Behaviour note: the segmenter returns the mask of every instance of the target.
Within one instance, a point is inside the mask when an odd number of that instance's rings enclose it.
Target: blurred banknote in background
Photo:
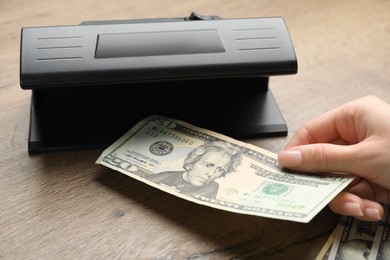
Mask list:
[[[389,206],[384,204],[385,214],[381,221],[376,222],[364,221],[355,218],[343,216],[340,220],[336,228],[328,240],[332,240],[332,244],[329,246],[328,241],[325,245],[316,259],[319,260],[357,260],[361,259],[376,260],[390,260],[390,242],[389,235],[390,237],[389,228],[390,223]],[[324,253],[325,249],[328,252]]]
[[[223,210],[239,213],[292,221],[307,223],[336,195],[352,181],[353,177],[305,174],[281,168],[277,162],[277,155],[269,151],[196,126],[191,125],[185,122],[155,115],[141,121],[102,153],[96,163],[104,165],[161,190],[192,202]]]

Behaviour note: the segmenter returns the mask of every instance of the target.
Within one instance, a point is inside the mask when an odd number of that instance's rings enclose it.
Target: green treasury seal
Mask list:
[[[279,195],[287,191],[288,190],[288,186],[284,184],[276,183],[270,183],[265,186],[262,191],[266,194],[271,195]]]

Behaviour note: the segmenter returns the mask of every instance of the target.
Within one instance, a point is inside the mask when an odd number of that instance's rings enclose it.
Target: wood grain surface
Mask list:
[[[363,0],[347,1],[325,0],[314,1],[304,0],[289,1],[273,0],[256,1],[212,0],[190,1],[168,0],[121,1],[83,0],[54,1],[0,0],[0,232],[0,259],[314,259],[337,223],[339,217],[326,208],[310,223],[304,224],[230,213],[194,204],[169,195],[119,173],[94,164],[102,150],[47,154],[28,156],[27,147],[31,91],[19,89],[19,61],[20,31],[22,27],[58,25],[75,25],[83,21],[188,16],[192,10],[205,15],[216,15],[227,18],[282,16],[285,20],[295,47],[299,66],[298,75],[271,77],[270,88],[288,124],[289,136],[282,137],[243,140],[275,152],[281,150],[300,125],[312,118],[347,101],[370,94],[376,95],[390,103],[390,0]]]

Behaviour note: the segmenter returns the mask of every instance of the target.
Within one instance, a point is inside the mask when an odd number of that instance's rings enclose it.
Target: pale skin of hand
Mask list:
[[[357,176],[355,180],[343,191],[336,196],[329,204],[332,211],[341,215],[352,216],[362,220],[371,221],[378,221],[383,217],[384,209],[380,203],[390,204],[390,105],[374,96],[368,96],[349,102],[308,122],[296,132],[284,150],[279,153],[278,158],[279,164],[287,168],[308,172],[319,172],[324,173],[335,172]]]

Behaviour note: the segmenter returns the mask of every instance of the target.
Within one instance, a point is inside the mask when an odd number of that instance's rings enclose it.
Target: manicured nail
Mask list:
[[[381,219],[380,214],[378,209],[374,208],[366,208],[365,211],[365,215],[371,219],[375,220],[379,220]]]
[[[358,203],[352,202],[348,202],[344,204],[344,208],[345,208],[348,214],[349,215],[358,217],[362,217],[364,215],[360,205]]]
[[[302,155],[300,151],[298,150],[285,150],[281,152],[280,152],[278,156],[278,158],[279,164],[280,164],[285,167],[297,167],[301,165],[302,159]]]

